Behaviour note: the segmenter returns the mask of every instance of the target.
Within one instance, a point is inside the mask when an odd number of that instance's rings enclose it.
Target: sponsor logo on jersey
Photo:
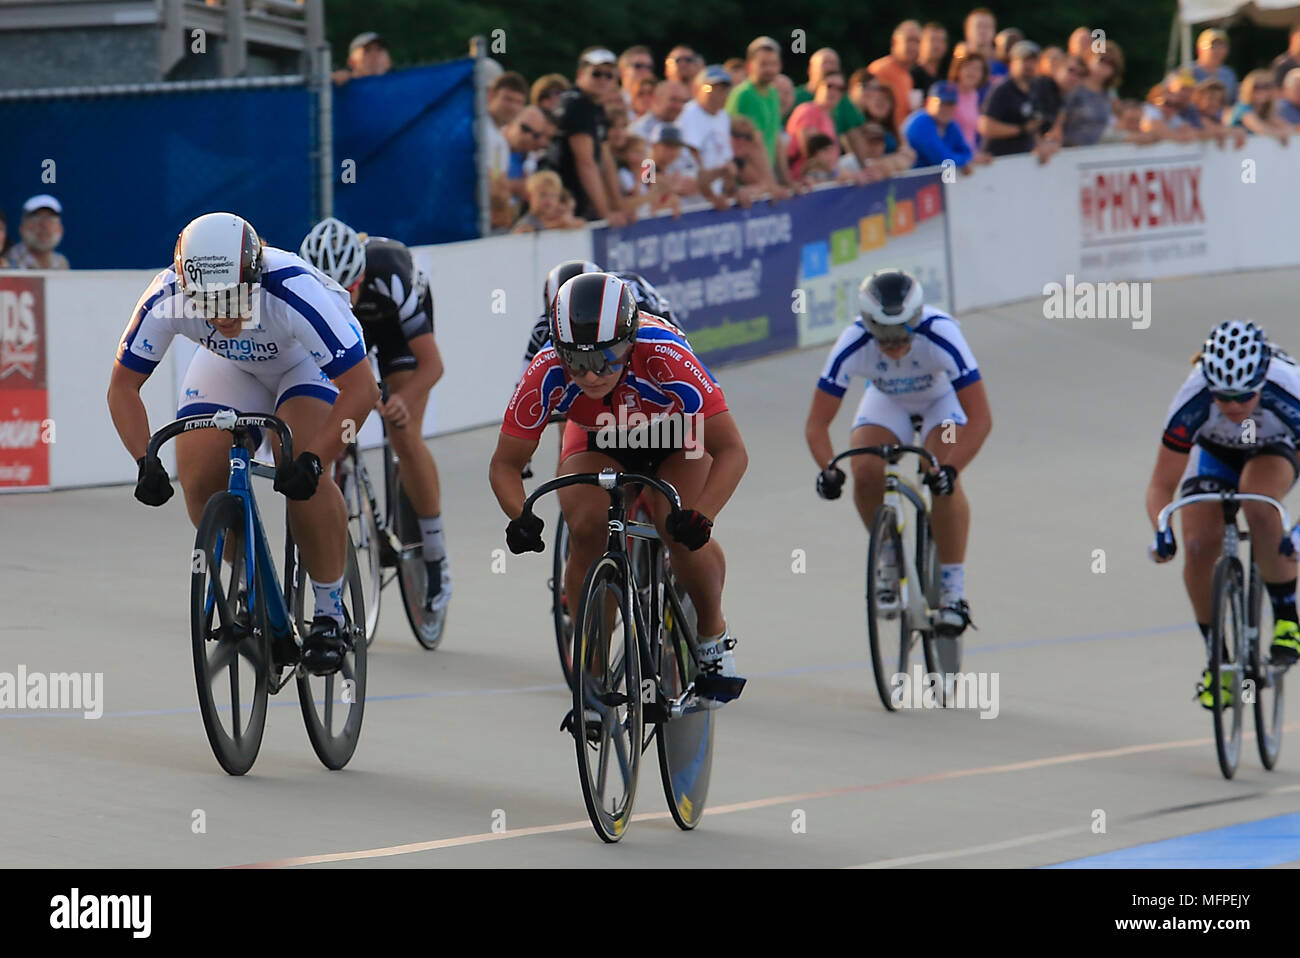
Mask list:
[[[275,342],[258,342],[248,338],[234,339],[226,339],[210,334],[199,341],[204,347],[217,354],[236,361],[264,361],[278,357],[279,344]]]

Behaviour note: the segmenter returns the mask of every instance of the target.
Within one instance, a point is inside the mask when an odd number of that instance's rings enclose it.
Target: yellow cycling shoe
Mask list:
[[[1300,657],[1300,625],[1293,621],[1280,620],[1275,623],[1275,631],[1270,650],[1272,664],[1288,666],[1295,664]]]
[[[1201,681],[1197,687],[1197,697],[1200,703],[1204,708],[1213,710],[1214,702],[1211,683],[1212,679],[1210,669],[1205,669]],[[1220,679],[1222,704],[1225,709],[1232,705],[1232,672],[1221,672]]]

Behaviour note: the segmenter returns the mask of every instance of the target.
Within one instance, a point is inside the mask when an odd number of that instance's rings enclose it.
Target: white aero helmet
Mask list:
[[[318,223],[309,233],[300,246],[299,255],[346,289],[352,286],[364,273],[366,266],[366,254],[364,245],[358,233],[336,218],[330,217]]]
[[[255,290],[260,284],[263,258],[261,240],[248,222],[236,214],[225,212],[204,214],[191,221],[179,234],[174,253],[174,264],[180,288],[187,300],[194,304],[205,319],[247,317],[251,314]]]
[[[1272,355],[1263,330],[1249,321],[1225,320],[1212,330],[1202,349],[1201,370],[1211,390],[1215,392],[1247,393],[1256,391],[1265,380]]]
[[[923,307],[923,291],[920,282],[902,269],[881,269],[866,278],[859,287],[858,302],[860,313],[869,331],[882,343],[899,343],[909,339],[913,331],[910,327],[920,315]]]

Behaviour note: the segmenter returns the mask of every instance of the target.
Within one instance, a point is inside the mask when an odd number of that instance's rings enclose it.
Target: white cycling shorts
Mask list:
[[[229,408],[243,414],[274,413],[285,400],[301,395],[314,396],[332,405],[339,391],[310,356],[282,373],[261,374],[236,362],[219,356],[205,349],[199,349],[195,353],[184,379],[178,399],[178,417],[201,414]]]
[[[950,420],[957,425],[965,425],[968,420],[955,391],[951,389],[934,399],[923,396],[914,399],[906,396],[892,397],[872,386],[868,386],[859,405],[853,424],[854,429],[866,425],[881,426],[891,431],[901,444],[911,444],[913,437],[911,415],[922,416],[921,438],[923,442],[933,429]]]

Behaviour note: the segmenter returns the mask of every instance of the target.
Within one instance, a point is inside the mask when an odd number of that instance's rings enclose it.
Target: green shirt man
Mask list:
[[[778,134],[782,127],[780,112],[780,98],[775,85],[769,85],[765,92],[760,92],[751,80],[746,80],[731,90],[726,103],[726,109],[729,114],[746,116],[751,120],[762,137],[771,162],[776,170]]]

